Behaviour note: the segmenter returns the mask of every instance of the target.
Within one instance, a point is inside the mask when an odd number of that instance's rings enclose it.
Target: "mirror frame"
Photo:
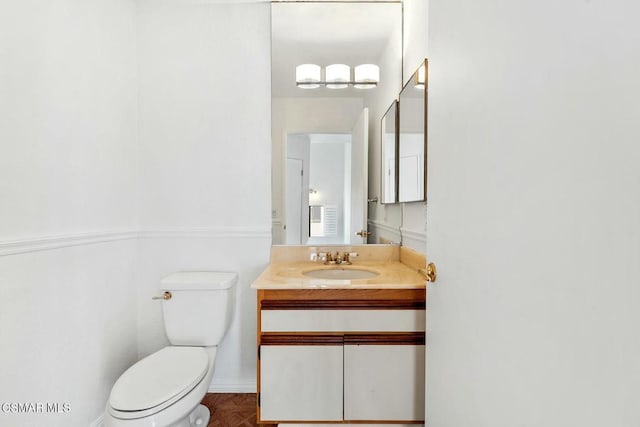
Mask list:
[[[381,152],[380,181],[380,204],[398,204],[399,184],[399,163],[398,159],[399,151],[399,129],[398,125],[399,119],[399,102],[397,98],[389,107],[381,118],[381,125],[380,146]],[[394,114],[394,127],[393,131],[394,135],[394,175],[393,201],[385,201],[388,190],[385,185],[385,133],[391,133],[389,132],[385,132],[386,129],[385,122],[392,110]]]
[[[408,86],[414,84],[414,81],[417,81],[420,68],[424,67],[425,71],[424,93],[423,112],[424,114],[423,119],[424,151],[423,156],[424,160],[423,169],[423,193],[421,198],[410,200],[400,200],[399,188],[398,187],[397,199],[399,203],[423,202],[427,202],[427,183],[428,161],[428,75],[428,59],[425,58],[423,64],[421,64],[411,76],[407,82],[403,87],[399,97],[398,105],[398,111],[399,109],[397,126],[398,130],[398,178],[401,172],[399,161],[399,156],[402,131],[401,133],[402,122],[401,124],[402,98],[402,94]]]

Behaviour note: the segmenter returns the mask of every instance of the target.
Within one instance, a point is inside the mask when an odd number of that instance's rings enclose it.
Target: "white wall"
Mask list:
[[[428,31],[429,0],[403,0],[404,22],[403,37],[403,85],[423,63],[424,59],[428,57],[428,48],[429,44]]]
[[[371,111],[370,129],[369,174],[369,195],[380,195],[380,122],[383,115],[393,100],[397,98],[404,84],[416,70],[427,56],[427,30],[428,0],[403,0],[404,37],[402,54],[393,46],[388,46],[380,62],[402,61],[403,65],[402,76],[392,76],[399,83],[375,90],[383,89],[367,98],[366,105]],[[399,232],[401,228],[403,245],[424,253],[426,241],[426,205],[422,202],[391,204],[384,205],[379,203],[369,203],[369,224],[374,233],[375,244],[379,236],[398,242],[400,238]]]
[[[368,190],[369,196],[376,197],[380,200],[381,190],[381,121],[384,114],[398,96],[402,88],[402,62],[403,58],[402,47],[400,42],[401,34],[392,36],[378,61],[381,69],[388,70],[387,74],[381,77],[380,84],[373,90],[366,92],[365,104],[369,109],[370,114],[369,123],[369,141]],[[402,221],[402,206],[398,204],[383,204],[379,203],[368,203],[368,230],[373,233],[369,238],[370,243],[379,243],[379,238],[385,238],[396,243],[401,243],[400,229]]]
[[[70,412],[59,414],[20,414],[0,412],[0,426],[87,426],[101,414],[113,381],[137,358],[137,344],[133,278],[136,253],[138,157],[136,141],[137,114],[134,4],[129,1],[30,1],[0,2],[0,296],[0,402],[69,404]]]
[[[411,76],[428,56],[427,18],[429,0],[403,0],[404,7],[403,84],[407,82]],[[426,204],[422,202],[402,203],[402,227],[403,245],[424,253],[426,241]]]
[[[148,354],[166,344],[159,306],[148,299],[156,293],[162,276],[172,271],[205,269],[239,272],[237,317],[217,356],[212,390],[250,391],[255,389],[255,292],[248,287],[268,262],[271,239],[270,226],[270,48],[269,3],[221,4],[157,2],[140,1],[138,11],[138,46],[140,81],[140,142],[143,165],[141,219],[144,229],[140,250],[141,266],[138,276],[140,356]]]
[[[430,181],[428,253],[438,265],[440,279],[429,291],[428,310],[427,425],[432,427],[463,426],[631,427],[640,425],[639,393],[640,387],[640,286],[640,156],[638,115],[640,111],[640,50],[639,3],[634,1],[540,1],[532,2],[431,0],[429,14],[430,84]]]

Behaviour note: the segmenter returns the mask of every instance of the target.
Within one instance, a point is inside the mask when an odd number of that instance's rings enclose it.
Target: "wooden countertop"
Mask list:
[[[319,262],[305,261],[298,261],[275,263],[269,265],[252,284],[253,289],[271,290],[286,289],[418,289],[425,288],[426,278],[417,269],[397,261],[382,262],[378,261],[363,261],[357,260],[351,265],[325,265]],[[376,277],[364,279],[340,280],[315,278],[303,275],[306,272],[321,269],[363,269],[379,273]]]

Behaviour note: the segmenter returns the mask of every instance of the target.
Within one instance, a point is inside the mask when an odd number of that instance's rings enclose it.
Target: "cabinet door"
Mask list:
[[[343,419],[343,345],[261,345],[260,370],[260,420],[265,421],[338,421]]]
[[[395,420],[399,421],[424,420],[425,354],[424,345],[344,345],[344,418],[349,421],[362,420]]]

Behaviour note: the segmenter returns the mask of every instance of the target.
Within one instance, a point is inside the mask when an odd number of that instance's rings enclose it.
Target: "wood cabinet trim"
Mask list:
[[[426,305],[424,300],[377,300],[373,299],[339,300],[303,300],[291,299],[289,300],[263,300],[261,303],[261,310],[337,310],[388,309],[425,309]]]
[[[316,301],[327,300],[410,300],[425,301],[426,293],[426,289],[284,289],[280,290],[258,290],[258,301],[277,300],[314,300]]]
[[[406,332],[370,333],[358,333],[338,332],[336,333],[264,333],[261,335],[259,345],[425,345],[425,332]]]
[[[417,332],[413,333],[364,333],[360,334],[356,333],[344,334],[344,345],[425,345],[425,336],[424,332]]]
[[[387,424],[397,425],[400,424],[424,424],[425,420],[342,420],[338,421],[330,420],[290,420],[258,420],[256,424],[264,424],[269,425],[278,424],[276,425],[285,424],[338,424]]]
[[[327,334],[317,333],[315,334],[262,334],[260,341],[260,345],[264,346],[267,345],[335,345],[342,346],[344,341],[343,334]]]

